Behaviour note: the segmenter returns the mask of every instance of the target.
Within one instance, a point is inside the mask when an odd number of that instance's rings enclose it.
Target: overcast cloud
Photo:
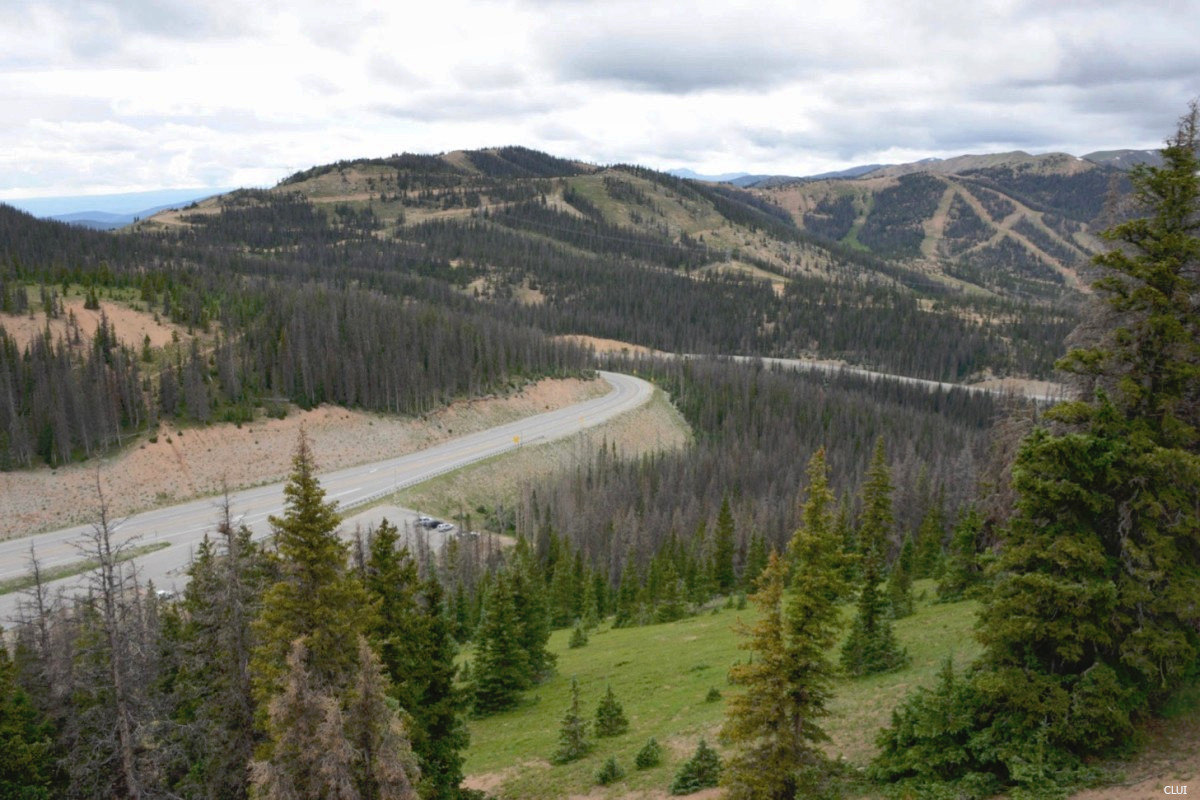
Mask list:
[[[597,163],[635,162],[662,169],[685,167],[701,172],[809,174],[861,164],[1019,149],[1036,152],[1158,147],[1200,87],[1200,0],[1145,2],[1062,0],[929,0],[694,3],[611,0],[441,0],[436,3],[218,0],[10,0],[0,28],[0,198],[134,191],[175,187],[271,185],[292,172],[338,159],[519,144]]]

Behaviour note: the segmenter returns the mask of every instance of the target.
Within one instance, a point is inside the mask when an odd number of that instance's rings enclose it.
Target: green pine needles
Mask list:
[[[670,787],[670,794],[675,795],[684,795],[693,793],[702,789],[717,786],[721,772],[721,762],[719,756],[702,737],[692,757],[680,767]]]
[[[861,676],[900,669],[908,663],[908,656],[895,639],[892,627],[892,599],[881,591],[886,565],[885,561],[889,535],[894,525],[891,501],[892,486],[882,437],[877,442],[864,487],[862,500],[863,510],[857,538],[860,557],[859,592],[856,617],[841,652],[841,666],[848,675]],[[892,592],[905,607],[911,608],[911,577]]]
[[[597,708],[595,722],[595,729],[597,737],[610,737],[617,736],[627,731],[629,727],[629,723],[622,706],[616,698],[610,684]]]
[[[559,765],[569,763],[584,757],[591,751],[593,746],[588,735],[588,723],[582,717],[580,707],[580,693],[577,679],[573,677],[571,683],[571,703],[563,718],[560,730],[558,747],[551,757],[551,763]]]

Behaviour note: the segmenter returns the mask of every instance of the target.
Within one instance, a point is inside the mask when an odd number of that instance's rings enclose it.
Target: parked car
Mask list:
[[[443,522],[436,526],[436,530],[443,533],[448,532],[453,530],[455,526],[449,523]]]

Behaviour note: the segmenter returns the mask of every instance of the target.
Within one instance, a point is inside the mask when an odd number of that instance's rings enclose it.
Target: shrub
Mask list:
[[[609,785],[625,776],[625,772],[616,761],[615,756],[610,756],[598,772],[595,777],[598,784],[605,786]]]
[[[707,788],[717,786],[721,769],[720,756],[706,744],[705,740],[701,739],[693,756],[681,766],[670,787],[671,795],[685,795]]]
[[[610,684],[605,695],[600,702],[596,712],[595,729],[596,735],[602,737],[616,736],[625,732],[629,726],[628,720],[624,714],[622,705],[617,701]]]
[[[640,770],[652,768],[659,765],[662,759],[662,747],[652,736],[638,752],[635,757],[635,767]]]

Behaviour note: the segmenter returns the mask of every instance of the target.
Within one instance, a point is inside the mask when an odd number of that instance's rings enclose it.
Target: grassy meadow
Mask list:
[[[555,631],[549,647],[559,660],[555,676],[527,693],[525,701],[517,710],[470,722],[471,738],[466,765],[469,783],[501,798],[623,797],[629,795],[664,794],[680,764],[688,758],[701,736],[721,750],[717,735],[723,717],[725,698],[737,690],[726,682],[728,667],[749,654],[739,649],[736,621],[753,622],[753,607],[737,610],[721,607],[675,623],[620,629],[600,625],[583,648],[568,649],[569,630]],[[841,756],[853,767],[864,766],[874,754],[874,733],[890,719],[891,709],[912,688],[932,685],[943,660],[950,655],[961,667],[980,650],[972,635],[976,603],[935,604],[921,599],[913,616],[896,622],[896,634],[911,656],[911,664],[903,671],[857,680],[839,680],[825,727],[831,738],[826,750],[833,756]],[[593,720],[597,704],[610,683],[630,722],[629,731],[617,737],[596,740],[590,756],[567,765],[551,766],[548,759],[556,747],[560,722],[569,704],[571,676],[579,680],[583,716]],[[657,739],[665,751],[662,765],[642,772],[634,768],[634,756],[650,736]],[[598,787],[593,776],[609,756],[615,756],[627,776],[609,787]],[[932,581],[919,582],[916,593],[932,595]],[[721,699],[708,700],[712,688],[721,693]],[[854,609],[844,609],[848,619]]]

